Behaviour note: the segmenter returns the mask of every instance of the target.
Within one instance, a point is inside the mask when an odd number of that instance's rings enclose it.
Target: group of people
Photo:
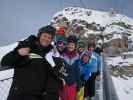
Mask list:
[[[50,25],[48,25],[39,29],[38,32],[37,36],[32,35],[28,37],[28,38],[24,40],[19,42],[18,46],[12,51],[11,51],[2,58],[1,64],[4,68],[4,66],[9,66],[13,68],[14,68],[14,75],[12,84],[9,93],[7,100],[77,100],[77,96],[78,90],[79,92],[82,87],[84,87],[84,96],[83,96],[85,100],[92,100],[95,95],[95,83],[96,77],[100,75],[100,69],[101,65],[100,64],[101,62],[100,53],[103,52],[96,48],[96,44],[94,42],[92,43],[89,42],[88,44],[85,43],[76,37],[76,35],[70,35],[66,37],[65,35],[65,31],[63,27],[61,27],[57,29]]]

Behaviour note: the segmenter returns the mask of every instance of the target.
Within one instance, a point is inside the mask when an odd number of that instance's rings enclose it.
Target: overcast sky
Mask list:
[[[100,10],[109,10],[110,8],[114,8],[119,10],[120,12],[121,13],[130,17],[133,18],[133,0],[0,0],[0,46],[6,45],[10,43],[12,43],[28,36],[31,34],[36,34],[37,31],[40,27],[48,24],[52,16],[58,11],[66,7],[75,6],[85,7],[88,8]]]

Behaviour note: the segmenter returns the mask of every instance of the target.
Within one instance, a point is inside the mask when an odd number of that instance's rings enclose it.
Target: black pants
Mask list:
[[[57,93],[49,93],[45,96],[44,96],[42,100],[59,100],[59,95],[58,97]]]
[[[28,95],[9,95],[7,100],[59,100],[58,96],[55,94],[48,94],[44,96],[42,96]]]
[[[30,94],[26,95],[21,93],[20,92],[15,90],[13,86],[12,85],[7,99],[8,100],[59,100],[58,92],[48,92],[42,95],[34,95]]]
[[[88,97],[87,96],[91,97],[95,96],[95,84],[96,74],[94,72],[91,77],[85,82],[85,91],[84,89],[85,92],[84,97]]]
[[[28,95],[9,95],[7,99],[8,100],[42,100],[41,97],[37,96],[30,95],[32,96]]]

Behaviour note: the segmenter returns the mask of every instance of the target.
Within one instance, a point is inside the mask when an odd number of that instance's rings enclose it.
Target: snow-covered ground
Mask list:
[[[128,78],[128,80],[122,79],[124,78],[116,77],[112,76],[112,78],[114,85],[116,89],[116,92],[118,96],[119,100],[133,100],[133,78]]]
[[[133,77],[129,77],[125,76],[127,78],[125,79],[121,77],[119,77],[111,76],[116,90],[116,92],[118,96],[119,100],[133,100]],[[128,57],[124,59],[120,56],[116,57],[110,57],[106,58],[107,65],[111,65],[115,67],[116,66],[122,67],[125,66],[129,66],[133,65],[133,59],[132,57]],[[133,52],[125,52],[127,53],[122,53],[125,55],[133,55]]]

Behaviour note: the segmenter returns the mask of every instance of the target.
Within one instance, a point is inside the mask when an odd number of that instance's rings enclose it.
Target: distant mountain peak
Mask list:
[[[87,37],[89,34],[93,34],[97,35],[101,34],[105,36],[112,34],[116,34],[114,36],[119,38],[123,36],[119,36],[124,34],[128,35],[132,35],[133,31],[133,19],[130,18],[124,15],[118,14],[118,12],[112,9],[111,10],[107,12],[103,11],[99,11],[95,10],[82,8],[78,7],[67,7],[61,11],[57,12],[53,17],[51,21],[51,24],[55,26],[64,26],[66,29],[68,35],[70,31],[73,31],[73,33],[77,33],[79,35]],[[110,40],[114,38],[113,35],[110,39]]]

